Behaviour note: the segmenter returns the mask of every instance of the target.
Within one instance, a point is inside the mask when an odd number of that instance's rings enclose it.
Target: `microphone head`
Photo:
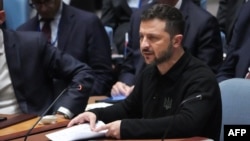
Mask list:
[[[84,87],[83,86],[82,84],[73,84],[69,86],[68,87],[67,89],[71,90],[72,89],[80,91],[82,91]]]
[[[80,83],[78,86],[78,90],[80,91],[83,90],[83,87]]]

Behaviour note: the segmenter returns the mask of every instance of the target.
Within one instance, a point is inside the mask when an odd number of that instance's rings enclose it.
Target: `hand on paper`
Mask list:
[[[121,120],[117,120],[117,121],[112,122],[108,124],[104,125],[93,130],[93,131],[98,132],[102,131],[103,130],[107,130],[106,135],[105,133],[106,137],[110,137],[118,139],[122,138],[120,136],[120,130]]]
[[[135,86],[129,86],[124,83],[120,82],[116,82],[113,86],[111,92],[111,94],[112,96],[121,95],[121,94],[127,96],[131,93],[134,87]]]
[[[75,124],[79,124],[87,122],[89,122],[90,126],[90,129],[93,130],[95,129],[96,121],[96,115],[94,113],[90,112],[85,112],[80,114],[74,118],[68,123],[67,127],[70,127],[74,125]]]

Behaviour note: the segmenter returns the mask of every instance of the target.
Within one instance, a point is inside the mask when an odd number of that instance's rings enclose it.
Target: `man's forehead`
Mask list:
[[[140,24],[140,26],[153,27],[158,28],[162,27],[165,28],[166,24],[166,22],[167,21],[156,18],[153,18],[155,19],[142,20]]]

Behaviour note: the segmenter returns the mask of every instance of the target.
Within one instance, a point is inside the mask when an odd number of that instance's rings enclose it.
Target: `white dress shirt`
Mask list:
[[[60,8],[58,12],[57,12],[55,17],[54,18],[50,23],[51,29],[51,45],[55,47],[57,47],[58,43],[58,29],[61,17],[62,10],[63,4],[63,2],[61,2]],[[44,24],[44,22],[40,22],[40,30],[41,30]],[[42,18],[39,14],[39,20],[42,19]]]
[[[6,59],[4,44],[3,39],[3,33],[1,29],[0,30],[0,114],[16,114],[21,113],[21,111],[17,102],[16,95],[15,97],[14,91],[11,80],[10,76]]]

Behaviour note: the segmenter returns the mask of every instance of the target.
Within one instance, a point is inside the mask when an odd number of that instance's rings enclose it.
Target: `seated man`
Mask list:
[[[150,3],[153,0],[102,0],[102,3],[101,20],[104,25],[109,27],[113,29],[114,33],[114,43],[116,47],[119,54],[123,54],[124,53],[125,35],[128,31],[129,29],[129,25],[131,14],[135,11],[146,4]]]
[[[235,26],[235,21],[236,23],[238,16],[239,18],[239,13],[241,9],[242,5],[244,5],[244,4],[246,0],[236,0],[238,1],[232,0],[219,0],[219,4],[217,12],[217,17],[220,27],[222,40],[223,42],[223,48],[225,55],[227,54],[228,50],[228,44],[230,41],[232,36],[233,30],[233,29]]]
[[[31,0],[32,7],[36,9],[38,13],[35,17],[31,19],[19,27],[18,30],[27,31],[44,31],[47,35],[49,40],[51,44],[64,52],[68,53],[80,61],[87,64],[92,68],[95,73],[96,80],[94,83],[91,95],[104,95],[108,93],[108,95],[113,83],[113,75],[111,55],[111,49],[108,37],[104,28],[99,18],[95,14],[69,6],[63,3],[62,0]],[[66,87],[69,82],[61,80],[56,80],[55,85],[57,93]]]
[[[182,44],[184,25],[183,17],[179,10],[171,6],[163,4],[157,4],[143,12],[139,31],[140,35],[140,49],[146,63],[149,64],[140,75],[131,94],[126,99],[121,102],[109,107],[90,110],[79,115],[70,121],[68,127],[81,123],[89,122],[92,130],[97,132],[103,130],[107,130],[106,136],[118,139],[145,139],[170,138],[180,138],[196,136],[206,137],[214,140],[218,140],[220,135],[222,114],[221,107],[221,101],[220,90],[214,74],[208,66],[198,59],[194,57],[184,49]],[[95,127],[96,120],[101,120],[107,124],[96,129]]]
[[[185,48],[194,56],[201,60],[210,67],[212,71],[216,74],[221,64],[223,59],[223,55],[221,39],[219,26],[216,18],[206,11],[200,7],[196,5],[190,0],[158,0],[150,5],[148,5],[145,9],[157,3],[163,3],[168,4],[177,8],[181,11],[184,17],[186,23],[185,24],[183,43]],[[139,26],[140,22],[139,18],[141,14],[144,9],[141,10],[133,14],[131,18],[130,25],[130,33],[128,45],[128,49],[129,55],[122,66],[117,83],[113,87],[111,93],[113,95],[117,95],[121,94],[126,96],[130,94],[131,90],[132,90],[136,80],[136,76],[141,73],[141,70],[145,67],[145,63],[140,53],[139,46]]]
[[[249,53],[250,49],[249,46],[250,42],[249,38],[250,34],[250,28],[249,24],[250,20],[249,18],[250,14],[250,3],[249,1],[243,5],[239,14],[238,20],[236,21],[231,40],[227,48],[229,49],[228,54],[219,71],[217,75],[217,79],[219,83],[220,82],[231,78],[243,78],[247,77],[250,78],[250,74],[248,77],[247,73],[248,75],[250,71],[250,57]]]
[[[84,111],[89,97],[94,80],[94,75],[92,70],[89,66],[78,61],[71,56],[66,54],[62,54],[62,52],[47,44],[47,38],[43,36],[38,32],[23,32],[11,31],[0,29],[0,83],[0,114],[12,114],[27,113],[41,115],[57,96],[53,91],[53,78],[56,78],[70,81],[70,83],[66,89],[65,94],[63,94],[57,102],[47,114],[57,113],[65,117],[70,118]],[[3,10],[3,0],[0,0],[0,25],[5,21],[5,14]],[[78,85],[82,87],[81,89],[77,89]]]

